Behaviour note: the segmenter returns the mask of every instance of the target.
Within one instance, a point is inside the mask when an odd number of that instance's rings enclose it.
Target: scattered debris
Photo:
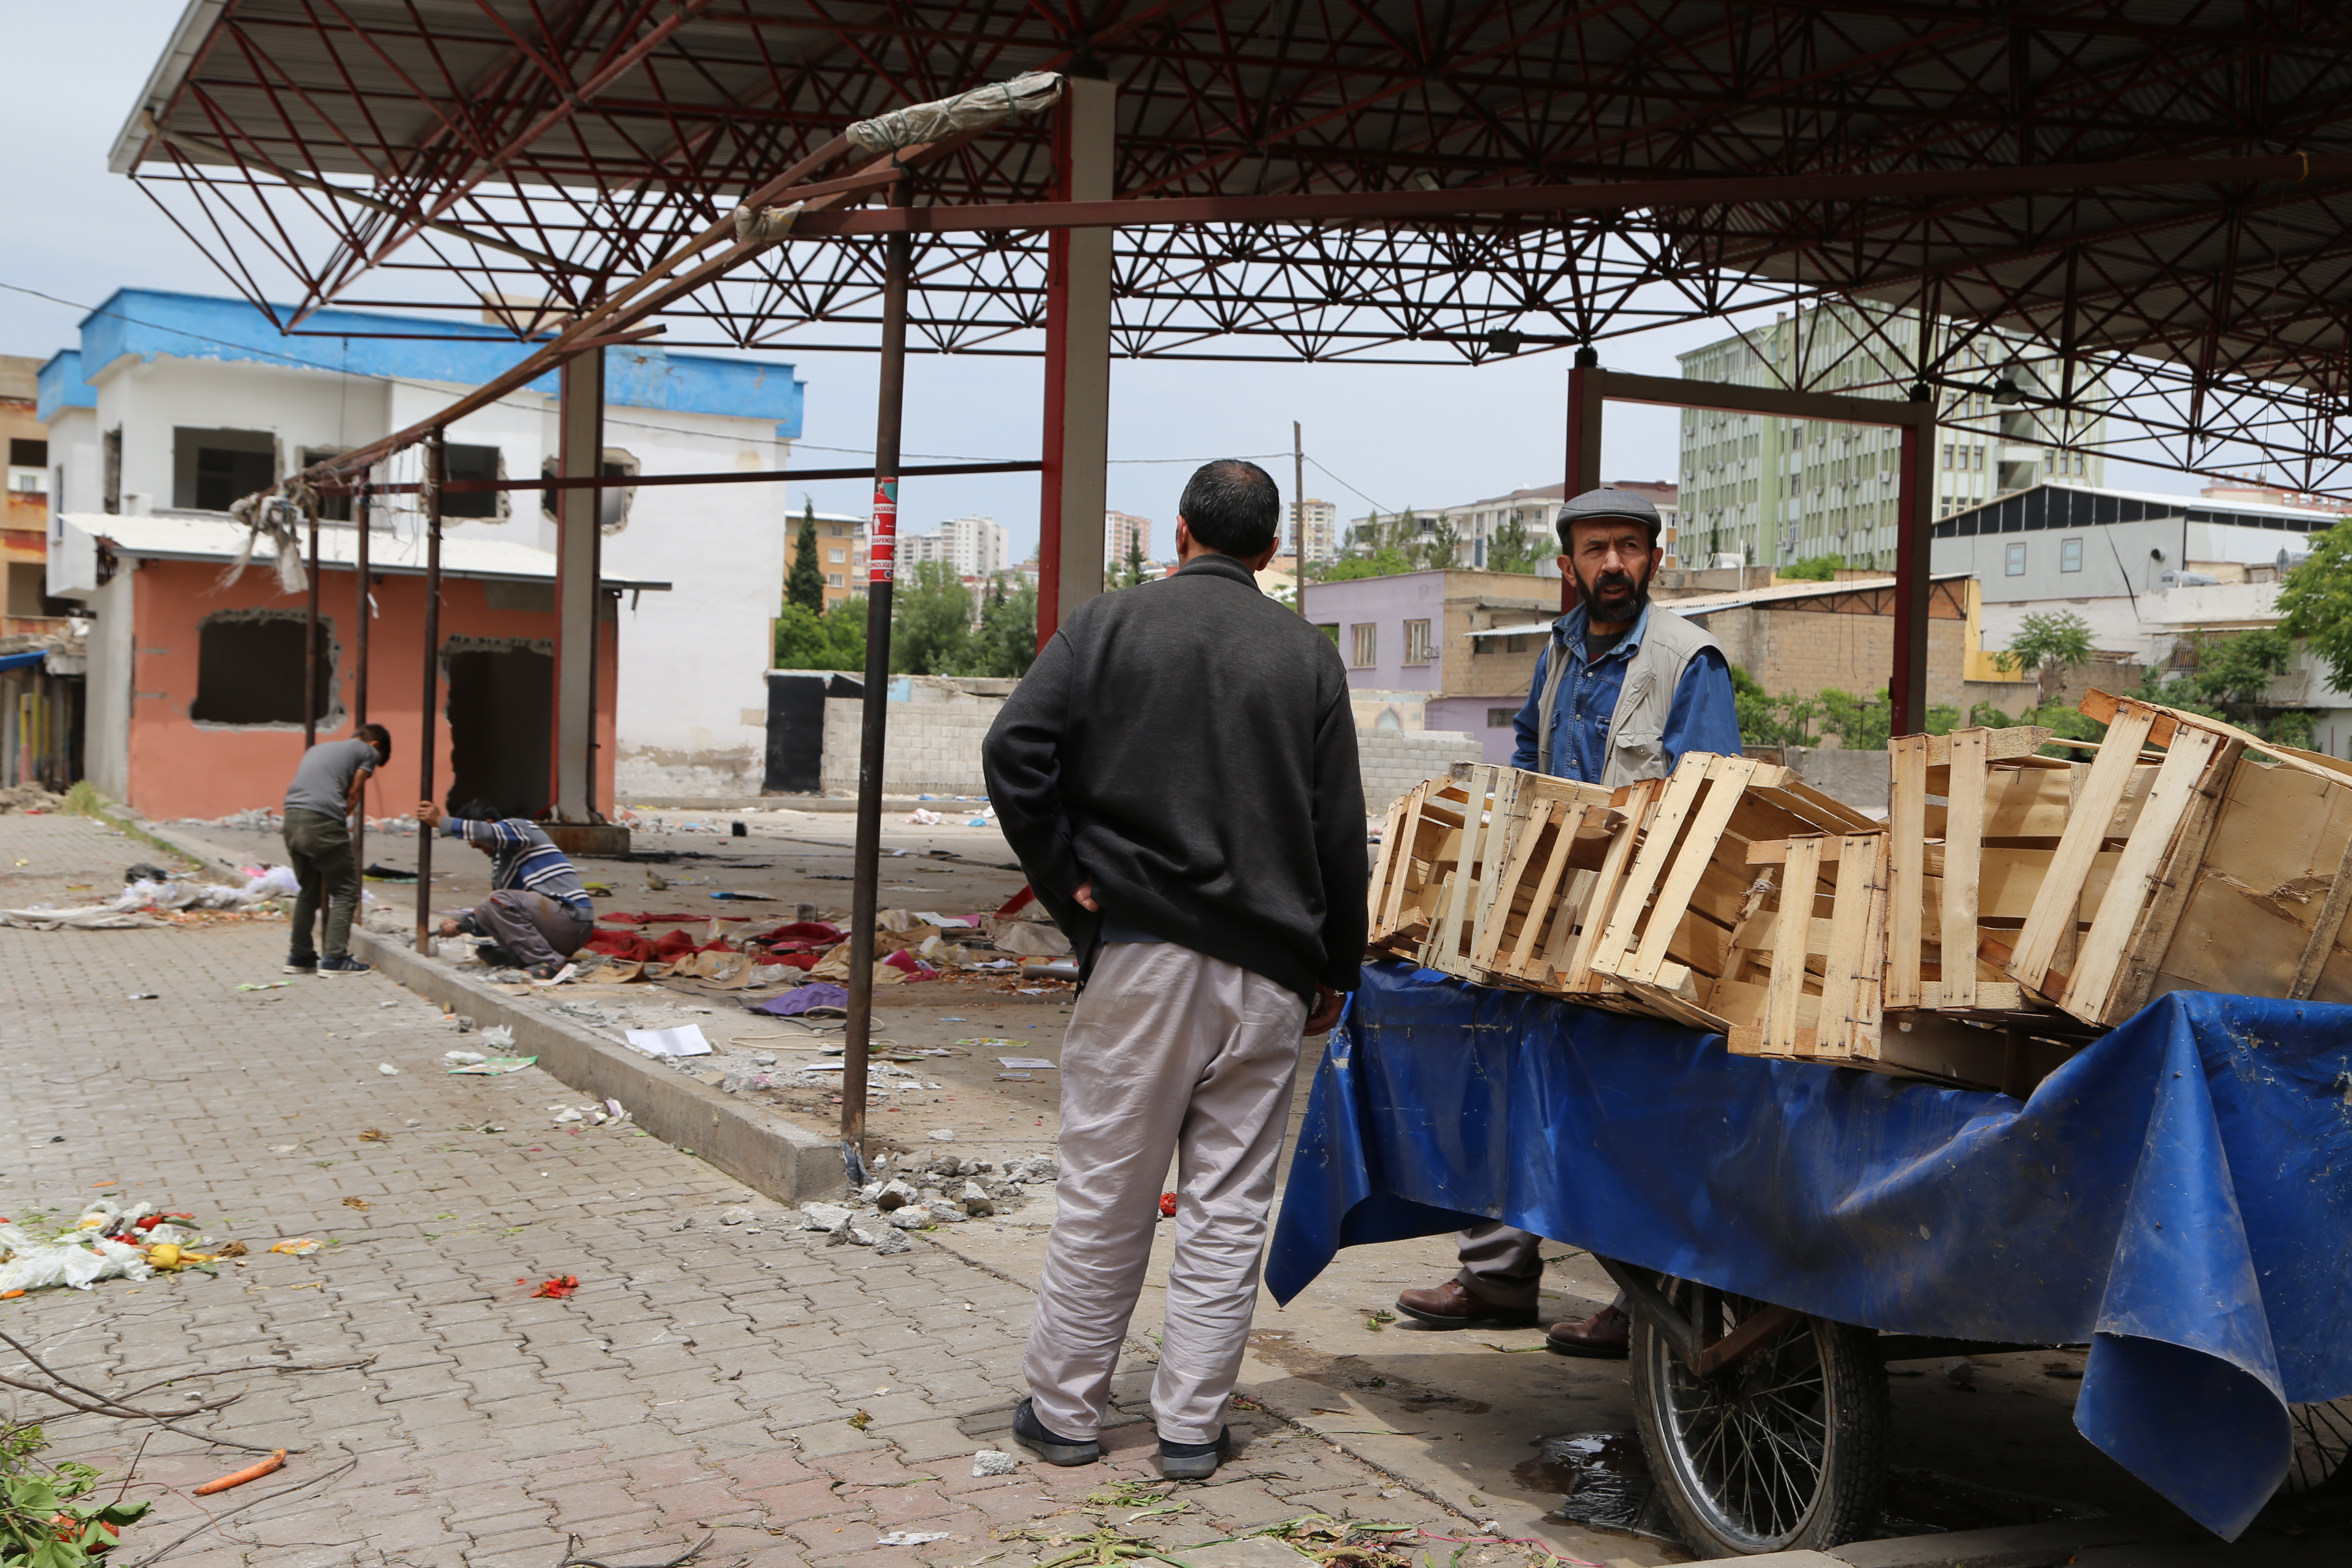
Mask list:
[[[389,1063],[380,1063],[377,1069],[380,1075],[388,1077],[400,1076],[400,1068]]]
[[[361,1142],[389,1142],[389,1134],[377,1128],[367,1128],[358,1135]]]
[[[950,1531],[893,1531],[881,1534],[877,1542],[877,1547],[906,1547],[924,1545],[949,1538]]]
[[[362,1212],[367,1212],[373,1206],[370,1201],[354,1195],[347,1197],[341,1200],[344,1206]]]
[[[1003,1451],[982,1449],[975,1454],[971,1473],[974,1478],[1000,1476],[1014,1473],[1018,1469],[1020,1461],[1014,1455]]]
[[[498,1076],[517,1072],[534,1065],[539,1058],[535,1056],[476,1057],[471,1062],[462,1062],[446,1069],[452,1075]],[[473,1053],[449,1053],[450,1057],[473,1056]]]
[[[952,1129],[935,1129],[927,1131],[926,1137],[932,1141],[941,1142],[953,1142],[956,1139],[956,1131]]]
[[[320,1250],[322,1244],[315,1238],[306,1237],[287,1238],[272,1245],[268,1249],[271,1253],[298,1257],[309,1257]]]
[[[256,1464],[216,1479],[193,1489],[194,1496],[208,1496],[243,1485],[275,1472],[285,1465],[288,1450],[281,1447],[273,1450],[269,1456]]]
[[[580,1283],[576,1276],[567,1275],[545,1279],[531,1292],[532,1297],[560,1300],[567,1299],[579,1289]]]

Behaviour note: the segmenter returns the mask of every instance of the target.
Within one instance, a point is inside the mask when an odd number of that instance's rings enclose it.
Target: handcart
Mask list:
[[[2352,1404],[2352,1009],[2204,995],[2168,996],[2084,1051],[2024,1100],[1819,1066],[1727,1056],[1717,1037],[1524,994],[1475,987],[1402,963],[1375,963],[1320,1064],[1266,1273],[1270,1289],[1289,1300],[1341,1247],[1441,1233],[1494,1217],[1591,1251],[1624,1291],[1632,1315],[1631,1376],[1639,1432],[1656,1485],[1687,1545],[1705,1557],[1827,1547],[1869,1535],[1880,1521],[1890,1454],[1889,1362],[2087,1344],[2077,1429],[2194,1518],[2232,1540],[2278,1490],[2347,1486]]]

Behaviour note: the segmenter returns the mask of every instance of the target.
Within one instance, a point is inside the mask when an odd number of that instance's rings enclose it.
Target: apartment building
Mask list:
[[[1009,531],[992,518],[974,515],[950,520],[926,532],[900,536],[897,542],[896,560],[902,574],[910,575],[914,567],[928,561],[949,564],[960,579],[992,579],[1012,569]]]
[[[1337,504],[1326,500],[1308,498],[1293,501],[1288,510],[1288,531],[1285,539],[1286,552],[1312,563],[1327,563],[1338,559],[1342,540]]]
[[[797,563],[801,523],[803,518],[813,514],[816,526],[819,566],[824,577],[824,605],[828,611],[854,596],[863,595],[866,582],[867,553],[866,537],[867,520],[861,516],[803,509],[788,511],[791,521],[786,540],[786,575]]]
[[[1104,546],[1104,566],[1107,574],[1124,572],[1132,560],[1150,562],[1152,558],[1152,520],[1114,510],[1105,512]]]
[[[1454,556],[1459,567],[1486,571],[1493,565],[1496,538],[1515,526],[1524,531],[1543,559],[1558,552],[1553,522],[1565,494],[1564,483],[1534,487],[1432,510],[1413,510],[1419,539],[1433,539],[1441,526],[1449,527],[1454,534]],[[1661,542],[1670,567],[1683,564],[1678,539],[1679,504],[1677,485],[1664,481],[1617,480],[1605,481],[1611,486],[1643,497],[1659,510],[1663,524]],[[1350,549],[1366,553],[1379,543],[1374,535],[1398,521],[1396,517],[1382,519],[1369,516],[1354,520],[1350,529]]]
[[[1900,486],[1902,430],[1688,409],[1682,414],[1678,472],[1685,558],[1694,566],[1725,563],[1777,567],[1827,555],[1856,568],[1893,569]],[[2045,395],[2041,368],[2022,363],[2023,344],[1998,334],[1980,333],[1960,347],[1948,374],[1977,389],[1946,395],[1947,412],[1937,439],[1937,516],[1946,516],[2048,479],[2095,486],[2104,481],[2105,419],[2061,415],[2021,400]],[[1916,357],[1918,321],[1881,308],[1842,304],[1796,312],[1678,356],[1685,378],[1760,387],[1786,386],[1891,399],[1906,395]],[[2097,403],[2095,384],[2077,390],[2077,402]]]

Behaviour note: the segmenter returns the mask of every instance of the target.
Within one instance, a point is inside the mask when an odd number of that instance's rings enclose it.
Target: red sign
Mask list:
[[[894,581],[898,480],[891,479],[877,481],[873,502],[873,514],[868,548],[870,584],[887,584]]]

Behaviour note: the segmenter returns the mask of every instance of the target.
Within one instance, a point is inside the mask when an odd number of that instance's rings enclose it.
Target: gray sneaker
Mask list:
[[[1231,1454],[1230,1428],[1221,1428],[1216,1440],[1203,1444],[1180,1444],[1162,1439],[1160,1444],[1160,1466],[1163,1478],[1178,1480],[1203,1480],[1213,1475],[1221,1462]]]
[[[1034,1415],[1031,1400],[1024,1398],[1016,1405],[1012,1429],[1013,1440],[1045,1462],[1059,1467],[1073,1467],[1097,1462],[1102,1456],[1099,1441],[1072,1441],[1047,1431]]]

